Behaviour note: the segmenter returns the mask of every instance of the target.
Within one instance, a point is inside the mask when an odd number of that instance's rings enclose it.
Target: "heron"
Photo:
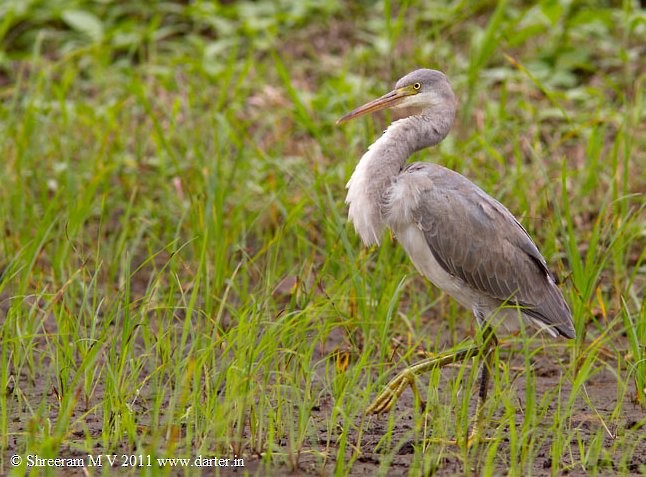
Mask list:
[[[447,136],[453,124],[457,108],[456,96],[445,74],[433,69],[418,69],[400,78],[392,91],[353,110],[340,118],[338,124],[384,109],[391,109],[398,117],[368,149],[359,161],[347,185],[348,217],[365,246],[379,245],[384,229],[389,228],[408,255],[417,270],[435,285],[473,313],[480,331],[478,343],[455,352],[425,359],[407,368],[392,379],[366,410],[366,414],[389,412],[408,385],[421,402],[416,385],[417,376],[433,369],[479,356],[481,361],[479,372],[479,389],[472,430],[466,438],[469,446],[480,438],[485,403],[491,371],[493,351],[497,345],[495,330],[499,324],[518,319],[554,337],[576,338],[571,312],[546,261],[525,229],[507,208],[461,174],[431,162],[406,163],[413,153],[439,143]]]

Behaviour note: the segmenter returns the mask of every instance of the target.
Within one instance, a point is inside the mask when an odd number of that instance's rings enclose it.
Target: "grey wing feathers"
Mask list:
[[[411,216],[422,231],[432,253],[437,261],[448,273],[459,278],[478,291],[500,301],[521,306],[526,314],[562,335],[573,339],[575,335],[570,311],[544,259],[522,226],[504,206],[459,174],[439,166],[415,167],[414,174],[428,174],[428,187],[420,191],[420,199]]]

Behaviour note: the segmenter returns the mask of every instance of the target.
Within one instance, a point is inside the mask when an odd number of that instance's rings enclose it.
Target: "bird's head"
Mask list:
[[[406,75],[397,81],[394,89],[388,93],[361,106],[346,114],[337,121],[337,125],[363,115],[385,109],[394,109],[399,117],[406,117],[420,114],[425,111],[436,109],[449,109],[454,111],[456,107],[456,98],[447,78],[441,71],[428,69],[418,69]]]

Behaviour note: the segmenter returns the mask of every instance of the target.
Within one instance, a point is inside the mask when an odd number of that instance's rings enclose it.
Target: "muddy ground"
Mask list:
[[[598,416],[615,423],[605,434],[603,446],[609,448],[613,446],[613,434],[629,432],[639,436],[637,448],[628,459],[629,473],[620,475],[643,475],[646,471],[646,428],[637,428],[645,422],[646,410],[634,402],[634,385],[624,396],[623,413],[618,420],[613,421],[611,415],[616,406],[618,392],[617,379],[611,370],[616,368],[616,361],[608,355],[608,362],[586,384],[594,410],[582,399],[578,399],[570,424],[572,428],[578,429],[579,439],[586,440],[597,434],[603,425]],[[376,475],[385,457],[376,450],[388,424],[388,417],[369,417],[361,436],[354,432],[350,441],[361,450],[361,455],[354,464],[350,475]],[[555,361],[568,358],[565,347],[559,350],[536,354],[534,364],[537,388],[537,403],[543,394],[561,384],[564,396],[570,391],[567,380],[562,380]],[[18,453],[24,444],[21,434],[33,426],[42,426],[46,424],[33,419],[33,409],[23,407],[18,414],[10,416],[8,446],[4,450],[3,475],[9,471],[11,456]],[[321,462],[307,452],[310,443],[306,442],[295,469],[282,463],[271,468],[270,475],[333,475],[335,462],[330,459],[321,472]],[[90,412],[85,415],[85,430],[80,429],[67,437],[67,442],[78,442],[76,449],[64,444],[55,454],[61,457],[86,457],[88,452],[80,452],[87,436],[100,438],[103,423],[98,413]],[[395,428],[392,442],[398,442],[411,430],[415,409],[412,393],[407,390],[397,403],[394,413]],[[330,446],[329,456],[338,454],[333,441],[329,442],[327,423],[333,403],[329,395],[324,395],[312,413],[312,422],[318,427],[320,438],[316,450],[320,451]],[[45,379],[30,383],[25,376],[12,376],[19,384],[20,392],[29,392],[29,403],[51,402],[51,410],[58,407],[56,389],[39,386]],[[438,475],[464,475],[465,471],[460,448],[447,449],[438,468],[433,470]],[[400,449],[390,464],[389,476],[408,475],[416,442],[406,442]],[[244,468],[221,468],[221,475],[241,475],[245,473],[267,475],[259,456],[244,454]],[[551,475],[550,439],[546,439],[533,464],[532,474],[538,476]],[[573,440],[570,450],[574,454],[563,457],[562,466],[568,470],[561,475],[588,475],[579,464],[568,469],[567,462],[579,462],[577,442]],[[511,366],[523,367],[522,351],[502,348],[501,357]],[[517,393],[519,404],[517,422],[521,424],[525,379],[516,379],[510,392]],[[498,447],[499,472],[505,474],[504,462],[509,461],[509,440],[504,440]],[[617,475],[616,461],[598,462],[602,474]],[[136,450],[126,448],[106,450],[96,443],[95,453],[131,454]],[[65,468],[58,475],[99,475],[84,469]],[[79,401],[72,417],[73,421],[84,415],[88,407]],[[458,369],[445,368],[442,373],[442,380],[456,379]],[[93,398],[96,403],[87,403],[91,409],[102,397],[103,392],[99,383]],[[189,474],[186,470],[173,471],[170,475],[196,475],[194,467]],[[340,331],[330,339],[342,344],[344,333]],[[476,466],[485,456],[471,455],[469,459]],[[330,356],[329,342],[319,357]],[[201,475],[217,475],[214,469],[202,470]],[[52,414],[48,425],[55,426],[57,416]],[[16,389],[15,384],[5,391],[11,395]],[[543,434],[549,431],[551,422],[546,422]],[[119,475],[128,474],[127,469],[117,469]],[[142,399],[142,411],[145,416],[146,399]],[[487,427],[490,435],[495,424],[490,422]],[[478,468],[471,468],[472,475],[478,475]],[[628,349],[619,342],[617,349]],[[44,362],[43,373],[48,368]],[[349,450],[346,457],[352,457]]]
[[[616,360],[609,354],[606,363],[585,383],[593,408],[581,398],[577,398],[569,427],[578,430],[578,438],[585,442],[597,434],[604,426],[600,418],[604,419],[606,424],[613,422],[611,415],[617,406],[618,392],[618,382],[615,373],[617,366]],[[622,416],[611,425],[603,441],[603,448],[611,448],[614,443],[613,435],[620,437],[621,433],[629,433],[639,436],[639,443],[627,462],[629,473],[619,472],[615,461],[599,461],[597,470],[604,475],[646,475],[646,429],[645,424],[646,410],[636,402],[633,381],[623,397]],[[354,440],[362,454],[354,465],[350,475],[376,475],[384,457],[378,452],[379,443],[387,429],[389,416],[371,416],[360,437],[355,433]],[[564,346],[559,350],[535,354],[532,371],[536,377],[536,402],[540,402],[543,395],[560,386],[562,391],[562,399],[566,401],[571,389],[571,384],[560,376],[560,365],[556,361],[567,362],[569,354]],[[469,460],[474,466],[470,469],[464,469],[463,449],[449,445],[439,467],[430,471],[434,475],[479,475],[477,461],[486,459],[483,452],[478,457],[476,449],[472,449]],[[415,403],[412,392],[408,389],[396,403],[393,443],[400,441],[413,428]],[[402,446],[391,464],[387,476],[409,475],[411,460],[418,442],[408,442]],[[531,474],[537,476],[552,475],[551,439],[547,438],[533,463]],[[580,461],[577,451],[577,441],[573,440],[569,450],[574,452],[570,455],[564,456],[559,467],[564,469],[559,475],[581,476],[590,475],[579,465],[568,465]],[[504,345],[500,351],[500,361],[515,369],[523,369],[523,351]],[[518,397],[517,424],[522,424],[525,392],[524,373],[509,390]],[[327,435],[326,421],[333,403],[325,401],[314,415],[322,435]],[[506,475],[504,463],[509,461],[509,439],[505,439],[498,447],[499,475]],[[299,471],[318,476],[318,468],[301,459]],[[458,369],[443,368],[441,382],[457,379]],[[493,421],[502,414],[502,409],[495,411],[495,396],[490,393],[489,406],[493,406]],[[544,429],[538,430],[537,434],[549,434],[552,422],[545,422]],[[487,433],[492,436],[496,422],[489,422]],[[628,349],[627,343],[615,343],[618,349]],[[470,414],[474,413],[476,400],[474,391]],[[331,474],[334,468],[334,461],[328,465]],[[556,405],[550,404],[550,412]],[[389,379],[396,374],[394,369]],[[473,330],[463,330],[468,334]]]

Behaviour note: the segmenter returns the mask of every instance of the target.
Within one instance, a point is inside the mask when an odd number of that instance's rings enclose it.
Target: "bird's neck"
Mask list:
[[[395,179],[400,173],[407,160],[414,152],[439,143],[448,133],[452,125],[455,113],[454,109],[446,111],[433,111],[432,115],[424,113],[399,120],[391,124],[381,137],[374,143],[362,157],[347,185],[348,191],[346,201],[349,205],[349,217],[366,246],[378,243],[386,225],[384,213],[384,206],[389,189]]]

